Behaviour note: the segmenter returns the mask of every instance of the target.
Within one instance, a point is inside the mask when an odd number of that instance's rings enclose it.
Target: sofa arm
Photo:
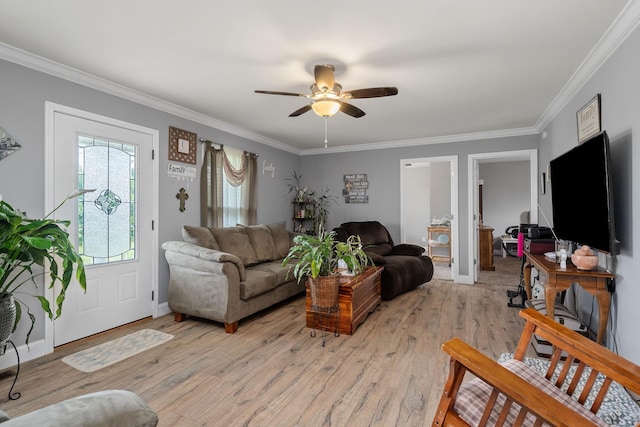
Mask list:
[[[158,416],[139,396],[132,392],[124,390],[109,390],[84,395],[69,399],[17,417],[1,423],[2,427],[31,427],[36,426],[40,427],[55,426],[80,427],[124,426],[152,427],[158,425]]]
[[[391,255],[396,255],[417,256],[421,256],[425,251],[424,247],[412,244],[400,244],[392,247]]]
[[[241,281],[246,281],[246,276],[245,267],[242,261],[236,256],[232,254],[202,247],[191,243],[179,241],[168,241],[162,244],[162,248],[167,252],[173,252],[184,255],[183,260],[188,260],[189,264],[188,267],[198,270],[203,268],[208,270],[207,263],[215,262],[216,263],[232,263],[237,267]]]

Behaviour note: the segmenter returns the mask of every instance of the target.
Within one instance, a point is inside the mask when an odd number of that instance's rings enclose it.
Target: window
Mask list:
[[[84,136],[80,136],[78,142],[79,164],[78,171],[79,189],[95,188],[96,192],[91,195],[85,194],[78,198],[78,231],[79,253],[82,257],[85,265],[102,264],[135,259],[136,221],[136,146]]]

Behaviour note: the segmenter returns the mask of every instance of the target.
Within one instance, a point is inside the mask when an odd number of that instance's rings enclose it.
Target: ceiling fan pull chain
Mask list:
[[[325,133],[324,148],[327,148],[328,138],[327,139],[328,129],[328,117],[324,117],[325,127]]]

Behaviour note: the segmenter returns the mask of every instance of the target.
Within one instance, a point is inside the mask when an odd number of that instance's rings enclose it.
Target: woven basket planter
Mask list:
[[[337,311],[338,307],[339,281],[340,275],[336,275],[334,276],[320,276],[315,279],[311,278],[308,278],[307,283],[311,297],[311,310],[326,313]]]
[[[4,295],[0,297],[0,355],[4,354],[7,342],[11,337],[16,317],[16,306],[12,295]]]

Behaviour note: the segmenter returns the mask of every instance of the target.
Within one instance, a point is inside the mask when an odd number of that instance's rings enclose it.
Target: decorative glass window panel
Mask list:
[[[79,251],[86,265],[100,264],[135,259],[136,222],[135,196],[136,192],[136,146],[95,138],[79,136],[79,188],[94,188],[96,192],[83,194],[79,200],[78,217],[78,231]]]

